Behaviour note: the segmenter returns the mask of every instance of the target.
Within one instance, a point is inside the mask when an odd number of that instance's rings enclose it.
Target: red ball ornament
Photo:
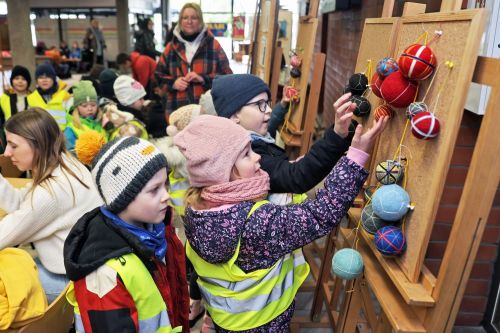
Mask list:
[[[418,88],[417,82],[411,81],[404,77],[400,71],[398,71],[391,74],[383,80],[380,90],[383,99],[391,106],[397,108],[402,108],[406,107],[412,103],[415,99],[417,92],[417,86]]]
[[[290,61],[291,66],[297,68],[301,66],[302,60],[298,55],[295,54],[291,56]]]
[[[284,88],[284,92],[285,96],[291,100],[291,101],[296,102],[299,100],[299,93],[297,89],[293,87],[289,86],[285,86]]]
[[[437,136],[440,130],[440,125],[439,121],[433,113],[426,111],[419,113],[412,118],[411,121],[412,132],[414,136],[420,139],[426,140],[431,139]]]
[[[433,51],[427,46],[420,44],[413,44],[406,48],[403,52],[398,61],[399,69],[407,78],[415,80],[423,80],[429,77],[435,70],[437,61]]]
[[[390,120],[394,116],[394,112],[390,107],[389,105],[385,104],[377,107],[374,111],[374,117],[376,121],[377,121],[384,116],[388,116]]]
[[[372,77],[370,86],[372,91],[377,97],[382,98],[382,96],[380,92],[380,88],[382,84],[383,80],[383,78],[378,75],[379,74],[375,72],[375,73]]]

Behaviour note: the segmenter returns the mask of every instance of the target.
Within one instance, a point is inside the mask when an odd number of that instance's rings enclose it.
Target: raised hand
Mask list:
[[[364,134],[362,125],[358,125],[355,131],[355,133],[351,143],[351,146],[367,153],[370,153],[376,138],[382,133],[388,123],[389,117],[385,116],[376,121],[374,119],[374,124],[372,128],[368,129]]]
[[[338,135],[343,138],[347,137],[349,133],[349,125],[351,124],[351,120],[353,115],[353,111],[355,108],[355,104],[350,101],[351,93],[346,93],[339,98],[333,105],[335,114],[334,132]]]

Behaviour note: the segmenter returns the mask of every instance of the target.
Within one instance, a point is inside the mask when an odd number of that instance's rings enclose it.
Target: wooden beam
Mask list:
[[[444,12],[457,11],[461,9],[462,4],[462,0],[442,0],[440,10],[440,12]]]
[[[384,3],[381,17],[392,17],[392,13],[393,14],[395,0],[385,0]]]
[[[405,2],[404,4],[402,16],[412,16],[420,14],[424,14],[426,9],[426,4],[417,3],[409,2]]]
[[[500,64],[500,59],[487,59],[479,57],[476,67],[474,78],[484,78],[485,80],[476,83],[495,82],[480,129],[462,194],[437,280],[438,281],[434,293],[439,299],[435,307],[429,310],[428,315],[424,324],[429,332],[451,332],[460,306],[462,297],[472,269],[497,189],[500,179],[500,141],[497,134],[500,130],[500,113],[496,109],[500,102],[500,84],[498,80]]]

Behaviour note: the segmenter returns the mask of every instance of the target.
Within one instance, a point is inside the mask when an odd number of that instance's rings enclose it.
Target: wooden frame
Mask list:
[[[259,5],[256,36],[252,50],[252,58],[251,73],[260,77],[266,84],[271,85],[271,64],[273,64],[274,50],[277,34],[278,0],[261,0]]]

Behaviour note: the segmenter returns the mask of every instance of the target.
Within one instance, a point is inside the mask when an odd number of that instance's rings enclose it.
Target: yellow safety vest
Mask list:
[[[10,95],[9,95],[5,93],[0,97],[0,105],[4,115],[5,121],[9,119],[10,118],[12,114],[11,114]]]
[[[82,128],[78,128],[74,125],[73,120],[73,116],[72,116],[68,114],[67,119],[67,127],[71,128],[74,132],[77,138],[84,132],[89,130],[93,130],[99,133],[107,140],[108,135],[106,131],[102,128],[101,124],[97,121],[80,117],[80,121],[82,126]],[[79,112],[76,110],[74,110],[74,112]]]
[[[62,131],[66,127],[67,119],[67,113],[63,103],[70,98],[69,94],[65,89],[60,89],[53,94],[50,101],[46,102],[37,90],[36,90],[27,97],[28,101],[28,105],[31,107],[39,107],[45,110],[54,117],[54,118]]]
[[[300,286],[309,274],[309,266],[305,260],[301,249],[296,250],[277,261],[272,267],[247,273],[236,265],[240,247],[239,241],[235,253],[228,262],[221,264],[211,264],[200,257],[187,242],[186,247],[186,253],[199,276],[197,283],[207,304],[206,306],[214,322],[223,329],[236,331],[247,330],[262,326],[271,321],[284,312],[291,304]],[[269,201],[259,201],[251,209],[247,218],[257,209]]]
[[[133,119],[129,121],[117,128],[113,129],[109,135],[109,141],[110,141],[119,136],[119,131],[121,127],[127,124],[131,124],[137,127],[141,130],[142,133],[140,138],[147,140],[148,140],[149,137],[144,124],[138,120],[137,119]]]
[[[181,216],[185,216],[185,208],[184,199],[186,192],[190,185],[189,181],[185,178],[182,177],[180,178],[175,177],[175,171],[176,170],[172,169],[169,174],[169,192],[172,206],[177,214]]]
[[[126,288],[133,299],[138,312],[139,332],[144,333],[171,333],[182,332],[182,327],[178,327],[172,328],[169,319],[166,305],[151,275],[140,259],[135,254],[131,253],[118,258],[108,260],[106,264],[118,273]],[[74,305],[75,319],[75,327],[77,332],[84,332],[84,328],[74,291],[74,286],[72,281],[66,295],[70,304]]]

